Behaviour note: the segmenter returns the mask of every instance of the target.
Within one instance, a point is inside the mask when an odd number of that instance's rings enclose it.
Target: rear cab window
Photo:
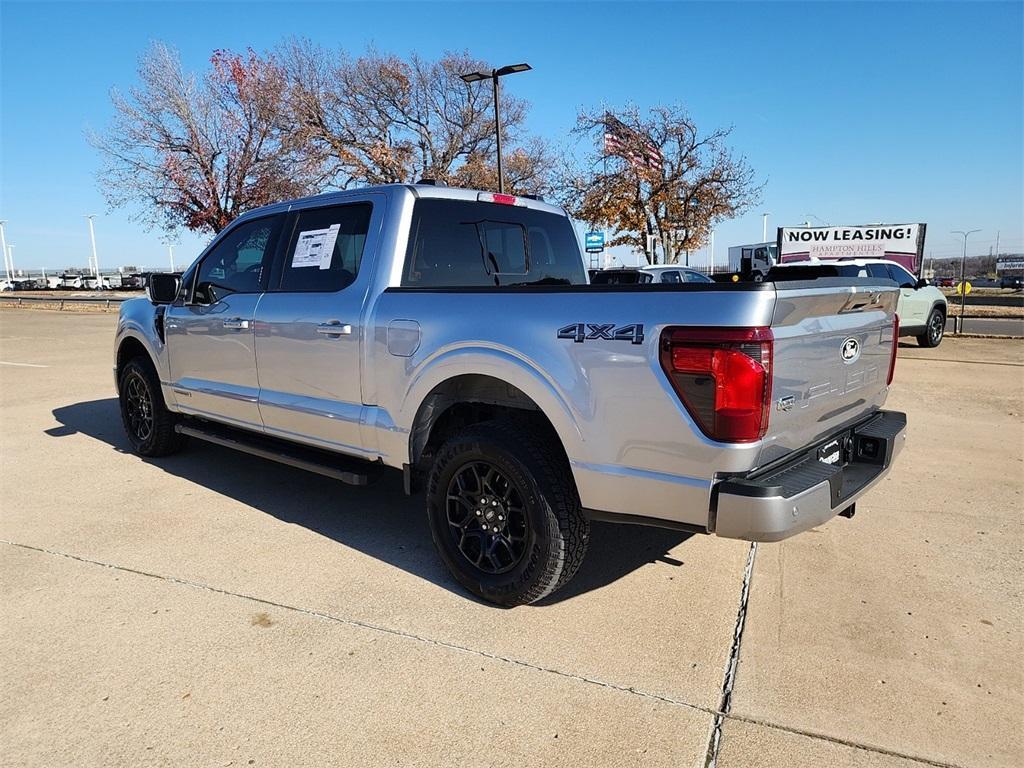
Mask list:
[[[403,287],[468,287],[526,285],[584,285],[587,281],[582,256],[569,219],[559,214],[517,206],[462,200],[428,198],[416,200],[402,283]]]

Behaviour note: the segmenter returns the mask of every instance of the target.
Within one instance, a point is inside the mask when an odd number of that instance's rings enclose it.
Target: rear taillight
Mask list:
[[[712,439],[724,442],[749,442],[762,438],[767,430],[770,412],[773,335],[768,326],[742,329],[704,328],[668,328],[661,336],[661,364],[680,399],[703,433]]]
[[[893,382],[897,356],[899,332],[899,316],[894,314],[893,324],[892,343],[890,362],[887,378],[887,386]]]

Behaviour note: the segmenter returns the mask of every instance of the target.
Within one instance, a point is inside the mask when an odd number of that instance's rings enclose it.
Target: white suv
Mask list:
[[[901,336],[914,336],[922,347],[937,347],[943,338],[947,315],[947,301],[941,291],[925,279],[919,279],[904,267],[896,262],[881,259],[852,258],[848,259],[803,261],[777,265],[776,269],[786,269],[811,266],[835,266],[837,276],[848,277],[874,277],[896,281],[901,290],[897,309]]]

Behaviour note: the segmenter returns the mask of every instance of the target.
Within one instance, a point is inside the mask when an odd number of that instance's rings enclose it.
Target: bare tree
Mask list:
[[[290,140],[294,149],[307,153],[328,168],[337,186],[415,181],[425,177],[450,183],[494,186],[495,138],[491,89],[463,82],[459,75],[487,67],[467,53],[447,53],[435,62],[414,55],[407,60],[374,51],[356,59],[329,50],[304,39],[290,40],[279,53],[288,73]],[[536,191],[546,187],[553,159],[546,145],[536,138],[518,145],[527,109],[525,102],[510,95],[502,99],[502,136],[507,145],[512,188],[518,191]]]
[[[683,108],[659,106],[652,109],[644,118],[634,106],[620,111],[580,112],[574,134],[597,137],[595,150],[589,153],[582,167],[570,165],[562,175],[560,187],[564,205],[578,218],[595,225],[607,225],[615,231],[609,245],[628,244],[644,252],[650,264],[657,258],[651,242],[661,242],[668,263],[675,263],[681,251],[702,247],[715,222],[739,215],[757,202],[763,185],[755,184],[753,171],[742,157],[736,157],[725,144],[732,129],[718,129],[703,135]]]
[[[157,42],[141,58],[138,71],[140,83],[126,94],[113,90],[112,98],[115,114],[112,124],[102,133],[89,135],[90,141],[104,156],[99,183],[110,205],[137,204],[139,220],[169,229],[182,225],[192,230],[216,233],[243,212],[271,202],[308,193],[318,183],[319,167],[282,140],[281,119],[286,91],[284,71],[272,57],[261,57],[250,49],[244,54],[216,50],[211,58],[211,68],[203,77],[184,73],[176,50]]]

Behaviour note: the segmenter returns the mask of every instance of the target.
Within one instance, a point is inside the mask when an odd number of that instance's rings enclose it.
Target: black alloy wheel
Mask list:
[[[125,385],[125,424],[130,436],[139,443],[145,443],[153,434],[153,402],[146,382],[136,370],[126,377]]]
[[[512,570],[521,560],[526,550],[529,533],[522,491],[494,465],[485,461],[469,461],[456,471],[449,483],[446,495],[446,519],[453,542],[460,553],[474,567],[487,574],[501,574]]]
[[[923,347],[932,348],[939,346],[943,338],[946,320],[945,313],[937,308],[931,311],[928,318],[924,332],[917,337],[919,345]]]
[[[140,356],[129,361],[121,368],[118,383],[120,409],[123,424],[133,451],[139,455],[149,457],[165,456],[177,451],[186,443],[186,437],[174,431],[179,419],[178,415],[168,411],[164,402],[158,377],[150,360]]]
[[[459,584],[484,600],[507,607],[532,603],[547,597],[568,582],[577,571],[586,551],[590,527],[582,509],[570,466],[556,438],[528,418],[499,418],[466,426],[448,437],[432,457],[427,486],[427,516],[434,544],[445,565]]]

